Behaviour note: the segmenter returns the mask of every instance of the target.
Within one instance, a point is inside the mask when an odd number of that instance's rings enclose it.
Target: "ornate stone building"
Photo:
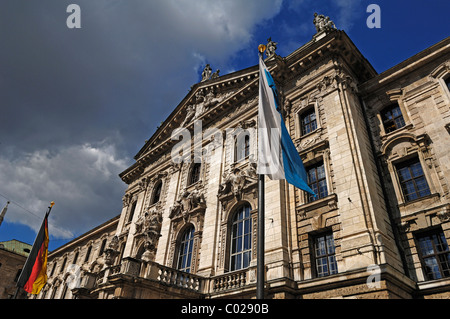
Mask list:
[[[448,179],[450,175],[450,37],[381,74],[377,73],[343,30],[337,30],[328,17],[316,15],[314,21],[317,31],[310,41],[284,58],[276,54],[276,43],[269,39],[266,64],[274,78],[281,96],[282,114],[308,174],[308,183],[319,196],[314,198],[282,181],[265,180],[266,207],[265,240],[266,281],[265,294],[267,298],[431,298],[450,297],[450,200]],[[254,298],[256,286],[257,204],[257,181],[255,167],[258,91],[258,66],[221,76],[208,65],[201,78],[137,154],[133,165],[119,175],[128,186],[120,216],[51,254],[49,287],[65,284],[65,262],[77,251],[82,255],[98,246],[105,255],[104,262],[86,263],[76,286],[69,292],[49,295],[47,287],[37,298],[172,298]],[[57,279],[52,271],[52,264],[60,270]]]

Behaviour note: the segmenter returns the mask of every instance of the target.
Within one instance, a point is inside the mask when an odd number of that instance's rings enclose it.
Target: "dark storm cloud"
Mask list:
[[[121,197],[126,186],[116,175],[132,163],[132,158],[157,127],[187,93],[190,86],[199,80],[198,73],[206,62],[221,66],[252,39],[252,30],[259,23],[276,15],[280,11],[281,1],[263,0],[234,1],[132,0],[121,1],[105,0],[83,0],[71,1],[49,0],[30,1],[20,0],[5,0],[0,3],[0,104],[0,194],[6,194],[33,212],[44,210],[50,200],[57,202],[51,220],[56,230],[53,235],[70,238],[120,213]],[[77,3],[81,9],[81,29],[70,29],[66,27],[67,5]],[[9,220],[30,225],[36,229],[40,221],[16,207],[11,207],[8,213]]]

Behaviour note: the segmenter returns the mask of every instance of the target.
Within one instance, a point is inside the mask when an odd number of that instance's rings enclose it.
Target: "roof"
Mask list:
[[[27,257],[31,251],[32,245],[13,239],[13,240],[8,241],[0,242],[0,249],[2,249]]]

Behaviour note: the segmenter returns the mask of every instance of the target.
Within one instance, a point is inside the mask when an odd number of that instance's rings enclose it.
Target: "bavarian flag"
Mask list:
[[[47,281],[47,261],[49,237],[48,232],[48,213],[47,213],[36,238],[31,251],[23,268],[17,283],[17,287],[21,287],[30,294],[38,294],[44,286]]]
[[[287,130],[283,119],[281,113],[279,102],[279,96],[273,79],[264,62],[261,54],[259,58],[259,93],[258,116],[258,160],[257,173],[268,176],[271,180],[285,180],[296,187],[316,196],[307,183],[307,175],[300,156]]]

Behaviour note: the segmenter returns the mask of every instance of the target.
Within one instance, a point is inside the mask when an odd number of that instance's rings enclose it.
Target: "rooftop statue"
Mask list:
[[[314,13],[314,18],[313,22],[316,28],[317,33],[319,33],[323,31],[330,31],[336,29],[336,27],[334,23],[328,16],[326,18],[324,15],[316,13]]]

